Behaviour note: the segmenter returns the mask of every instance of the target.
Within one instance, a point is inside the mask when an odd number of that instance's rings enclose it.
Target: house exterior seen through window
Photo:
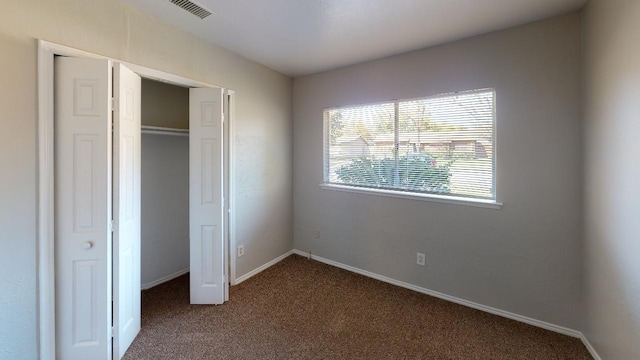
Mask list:
[[[466,199],[496,200],[495,183],[495,91],[491,89],[482,89],[417,99],[401,100],[375,104],[328,109],[324,111],[324,183],[328,185],[338,185],[375,190],[391,190],[412,193],[442,195]]]

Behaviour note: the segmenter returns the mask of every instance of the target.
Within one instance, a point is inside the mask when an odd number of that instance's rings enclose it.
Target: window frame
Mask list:
[[[467,90],[413,98],[397,99],[367,103],[353,104],[344,105],[324,108],[322,112],[323,124],[323,146],[322,150],[323,164],[323,179],[320,185],[321,189],[359,194],[389,197],[450,204],[497,209],[504,205],[498,201],[497,180],[497,93],[496,88],[478,88],[480,89]],[[400,103],[477,93],[488,92],[493,92],[492,125],[492,144],[493,148],[492,167],[492,190],[494,195],[494,199],[476,198],[472,196],[456,195],[446,195],[434,193],[409,191],[396,188],[385,189],[351,184],[333,183],[329,181],[330,131],[330,122],[325,114],[332,110],[388,104],[397,107]],[[398,129],[394,127],[394,137],[398,135]]]

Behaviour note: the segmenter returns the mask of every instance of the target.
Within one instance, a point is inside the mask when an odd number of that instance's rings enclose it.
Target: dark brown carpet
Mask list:
[[[142,330],[126,354],[125,359],[451,359],[592,359],[579,340],[384,283],[295,255],[292,256],[230,290],[230,301],[220,306],[189,305],[188,279],[187,275],[143,292]]]

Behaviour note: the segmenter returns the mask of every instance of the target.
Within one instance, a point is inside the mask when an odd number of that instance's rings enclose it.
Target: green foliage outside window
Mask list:
[[[336,170],[339,180],[347,184],[385,188],[397,188],[415,191],[438,193],[445,194],[451,192],[449,187],[451,175],[450,170],[451,162],[444,165],[438,165],[432,156],[425,154],[411,154],[398,157],[398,171],[396,171],[395,158],[372,159],[364,157],[353,159],[350,164],[343,165]]]

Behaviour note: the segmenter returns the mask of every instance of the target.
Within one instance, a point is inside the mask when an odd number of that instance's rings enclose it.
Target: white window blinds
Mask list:
[[[478,199],[495,200],[495,91],[491,88],[416,99],[378,104],[329,109],[324,112],[325,131],[324,162],[324,183],[376,189],[397,190],[405,192],[435,194]]]

